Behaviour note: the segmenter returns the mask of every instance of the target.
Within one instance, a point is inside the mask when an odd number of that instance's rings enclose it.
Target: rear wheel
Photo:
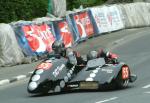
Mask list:
[[[129,81],[130,71],[128,66],[126,65],[124,66],[122,66],[122,68],[119,73],[116,80],[116,87],[119,88],[124,88],[128,87]]]

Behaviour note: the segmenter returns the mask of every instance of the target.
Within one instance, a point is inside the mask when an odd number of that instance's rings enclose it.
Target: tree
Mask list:
[[[23,20],[30,20],[37,17],[41,17],[46,15],[47,11],[48,0],[0,0],[0,16],[1,14],[0,18],[0,22],[4,22],[7,23],[12,21]]]
[[[93,6],[100,5],[107,1],[108,0],[67,0],[67,8],[68,10],[72,10],[74,8],[79,8],[80,5],[83,5],[85,7],[89,7]]]

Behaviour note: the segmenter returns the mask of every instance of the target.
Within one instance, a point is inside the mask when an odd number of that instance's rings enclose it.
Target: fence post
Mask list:
[[[52,14],[52,0],[48,0],[48,13]]]

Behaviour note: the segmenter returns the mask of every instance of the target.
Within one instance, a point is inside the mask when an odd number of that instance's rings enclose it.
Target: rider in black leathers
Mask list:
[[[75,65],[80,65],[84,64],[82,65],[86,64],[86,63],[85,59],[84,61],[79,52],[75,51],[70,47],[66,48],[65,47],[64,43],[61,41],[56,41],[52,44],[52,48],[54,52],[54,54],[59,55],[68,59],[68,63]]]

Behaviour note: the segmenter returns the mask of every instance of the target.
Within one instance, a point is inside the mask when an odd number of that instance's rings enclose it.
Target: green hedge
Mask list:
[[[107,1],[108,0],[67,0],[67,8],[68,10],[72,10],[74,8],[79,8],[80,5],[83,5],[83,7],[89,7],[93,6],[100,5]]]
[[[8,23],[13,21],[22,20],[30,20],[37,17],[41,17],[46,15],[47,11],[48,0],[0,0],[0,20],[1,24],[3,22]]]
[[[46,15],[48,8],[48,0],[0,0],[0,23],[5,22],[3,23],[8,23],[13,21],[24,20],[32,20],[33,18],[42,17]],[[99,5],[106,1],[107,0],[66,0],[67,2],[67,8],[68,10],[72,10],[74,8],[80,8],[78,7],[82,4],[85,7]]]

